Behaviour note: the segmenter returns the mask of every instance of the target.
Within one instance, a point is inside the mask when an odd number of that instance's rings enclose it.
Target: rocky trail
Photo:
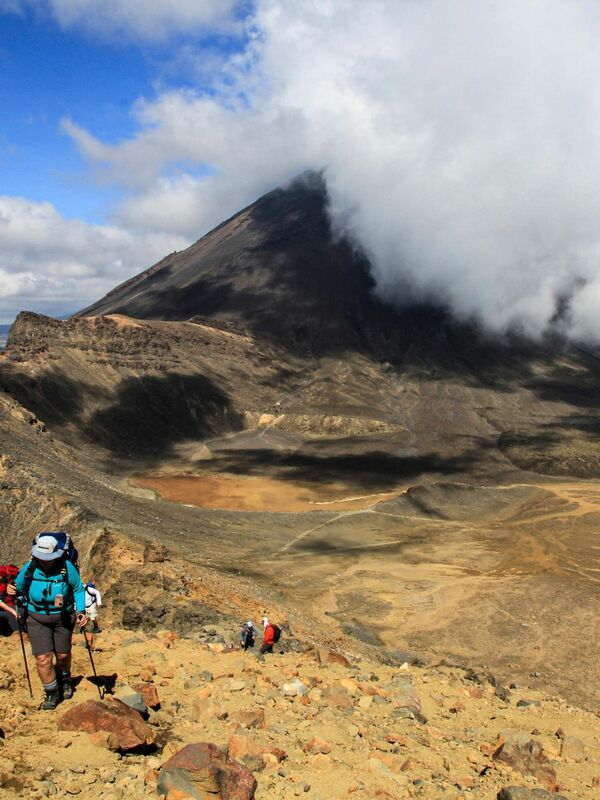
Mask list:
[[[5,640],[0,651],[0,704],[3,737],[0,741],[0,798],[82,797],[97,800],[166,796],[168,800],[308,797],[317,800],[384,798],[502,798],[506,800],[540,800],[559,796],[583,800],[597,797],[600,780],[600,739],[596,716],[529,687],[496,685],[493,677],[442,664],[388,666],[350,654],[293,642],[296,649],[259,659],[252,650],[244,653],[231,646],[238,632],[230,625],[207,625],[192,638],[180,638],[169,629],[148,634],[113,628],[97,637],[96,670],[114,690],[101,703],[81,636],[74,650],[74,675],[80,678],[74,698],[61,704],[55,712],[42,712],[28,696],[18,636]]]

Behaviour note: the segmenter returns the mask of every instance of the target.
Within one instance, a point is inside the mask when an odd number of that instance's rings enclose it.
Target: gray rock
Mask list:
[[[523,698],[516,703],[517,707],[527,707],[531,706],[536,707],[540,707],[542,703],[538,700],[529,699]]]
[[[543,789],[537,788],[532,790],[522,787],[511,786],[501,789],[497,795],[497,800],[568,800],[564,796],[560,796]]]
[[[511,693],[506,687],[502,686],[497,686],[495,692],[495,696],[507,703],[510,703]]]
[[[114,696],[130,707],[137,711],[143,715],[147,715],[148,711],[141,694],[137,692],[127,685],[125,685],[115,689]]]

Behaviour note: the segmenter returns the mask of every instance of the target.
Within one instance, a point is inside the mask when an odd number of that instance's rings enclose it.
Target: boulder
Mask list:
[[[197,743],[188,745],[173,755],[160,769],[157,789],[159,795],[164,796],[184,796],[205,800],[207,793],[215,796],[215,800],[253,800],[257,784],[249,770],[226,755],[213,743]]]
[[[60,730],[79,731],[90,733],[101,731],[114,734],[115,738],[110,742],[118,745],[119,750],[126,751],[154,743],[154,734],[139,713],[116,698],[108,697],[101,701],[86,701],[75,706],[68,711],[60,718],[58,726]]]
[[[542,748],[540,743],[525,734],[508,734],[504,737],[500,737],[492,757],[494,761],[500,762],[525,775],[532,775],[550,791],[556,791],[557,787],[556,773]]]

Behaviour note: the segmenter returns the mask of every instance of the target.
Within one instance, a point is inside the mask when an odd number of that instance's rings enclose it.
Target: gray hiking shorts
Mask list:
[[[32,654],[38,656],[51,652],[62,653],[70,653],[72,645],[72,635],[75,623],[75,613],[64,611],[58,614],[49,614],[28,613],[26,623],[31,646]]]

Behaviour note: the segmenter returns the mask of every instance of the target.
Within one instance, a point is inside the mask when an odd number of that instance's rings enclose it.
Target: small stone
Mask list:
[[[524,698],[517,701],[517,706],[522,708],[527,707],[539,707],[543,704],[538,700]]]
[[[510,702],[511,694],[507,688],[502,686],[498,686],[495,690],[495,696],[502,700],[502,701],[507,703]]]
[[[326,740],[316,737],[305,744],[303,749],[306,753],[313,754],[327,754],[331,752],[331,746]]]

